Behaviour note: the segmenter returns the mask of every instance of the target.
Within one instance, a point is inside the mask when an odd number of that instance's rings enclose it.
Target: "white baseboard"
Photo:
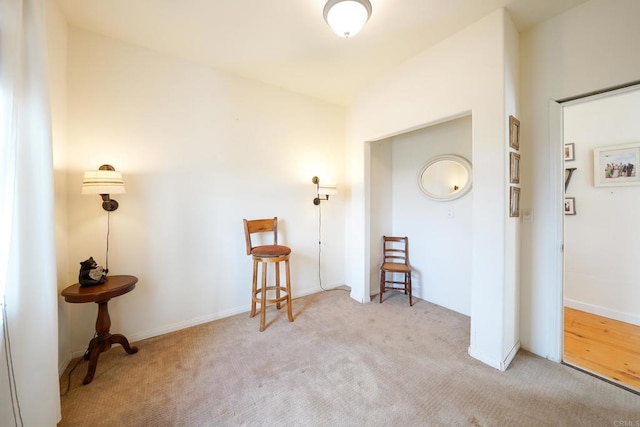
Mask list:
[[[574,309],[605,317],[638,326],[640,326],[640,315],[631,313],[624,312],[613,309],[592,304],[566,298],[564,298],[564,306]]]
[[[511,350],[505,359],[501,362],[500,366],[500,370],[502,371],[506,371],[506,370],[517,354],[521,346],[520,341],[518,341]]]
[[[249,304],[232,309],[223,311],[176,323],[159,328],[132,334],[127,334],[127,340],[131,343],[145,339],[150,338],[184,329],[242,313],[250,311],[250,305]],[[71,357],[73,358],[78,357],[83,355],[86,349],[83,349],[72,352]]]
[[[61,378],[64,372],[71,361],[72,359],[71,355],[70,355],[66,358],[67,359],[60,362],[59,363],[58,372],[59,370],[58,377]]]
[[[133,343],[137,341],[162,335],[172,332],[206,323],[250,311],[250,304],[214,313],[185,321],[173,324],[160,328],[127,335],[129,342]],[[63,373],[70,361],[74,358],[84,355],[86,347],[72,352],[67,360],[62,362],[59,367],[59,375]],[[299,290],[293,296],[294,299],[317,293],[323,290],[318,287]],[[335,285],[336,288],[343,285]]]
[[[371,300],[372,302],[371,295],[362,295],[355,292],[353,288],[350,288],[350,297],[356,301],[362,304],[364,304],[369,303]]]
[[[476,349],[471,346],[468,347],[468,354],[472,357],[478,360],[483,363],[501,371],[505,371],[508,367],[517,354],[521,346],[520,341],[518,341],[502,361],[495,359],[475,350]]]
[[[501,362],[492,358],[487,356],[487,355],[477,351],[472,346],[468,346],[468,354],[472,357],[481,362],[496,369],[501,370]]]

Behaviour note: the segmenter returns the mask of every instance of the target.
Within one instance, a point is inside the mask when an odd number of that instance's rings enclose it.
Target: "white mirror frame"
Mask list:
[[[469,192],[472,186],[472,166],[470,162],[463,157],[456,155],[439,155],[429,160],[420,170],[417,177],[418,187],[425,196],[433,200],[440,201],[448,201],[457,199]],[[425,174],[430,167],[438,163],[445,161],[453,162],[465,169],[468,178],[466,182],[461,185],[459,189],[446,194],[431,192],[424,184]]]

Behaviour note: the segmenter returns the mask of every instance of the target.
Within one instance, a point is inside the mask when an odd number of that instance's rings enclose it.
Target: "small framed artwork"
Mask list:
[[[518,119],[513,116],[509,116],[509,146],[519,151],[520,122]]]
[[[520,183],[520,154],[512,152],[510,152],[510,183]]]
[[[594,149],[594,183],[595,187],[627,186],[640,185],[640,176],[637,171],[638,163],[640,160],[640,143],[601,147]]]
[[[575,144],[573,143],[569,143],[564,145],[564,161],[574,161],[575,159]]]
[[[575,198],[573,197],[565,197],[564,206],[564,214],[567,215],[574,215],[576,214],[575,205]]]
[[[520,209],[519,210],[520,200],[520,187],[510,186],[510,217],[519,217]]]

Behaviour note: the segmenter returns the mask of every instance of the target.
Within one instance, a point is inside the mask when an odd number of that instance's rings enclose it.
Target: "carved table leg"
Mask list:
[[[138,352],[138,348],[130,345],[127,339],[124,335],[120,334],[112,334],[109,340],[111,344],[115,344],[116,343],[121,345],[128,354],[134,354]]]
[[[97,337],[91,340],[89,347],[88,354],[84,357],[89,360],[89,364],[87,373],[83,381],[85,385],[89,384],[93,379],[97,365],[99,354],[110,349],[113,343],[120,344],[128,354],[133,354],[138,351],[137,347],[131,346],[125,336],[120,334],[111,335],[109,331],[110,330],[111,322],[108,310],[108,299],[107,301],[97,302],[99,306],[95,329],[96,327]]]
[[[93,379],[97,365],[98,356],[100,352],[98,346],[95,346],[89,355],[89,364],[87,373],[83,381],[83,384],[86,385],[90,383]]]
[[[85,354],[83,356],[84,360],[89,360],[90,356],[91,353],[96,344],[97,338],[95,337],[91,339],[87,349],[85,352]]]

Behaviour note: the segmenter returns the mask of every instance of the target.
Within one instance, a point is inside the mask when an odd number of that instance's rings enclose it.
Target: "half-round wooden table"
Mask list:
[[[79,303],[94,302],[98,304],[98,314],[95,327],[97,336],[90,341],[89,346],[84,358],[89,361],[88,371],[83,381],[85,385],[90,383],[93,379],[97,365],[99,354],[110,349],[113,344],[120,344],[128,354],[137,353],[138,348],[130,345],[126,337],[121,334],[110,334],[111,321],[108,310],[108,300],[127,293],[133,290],[138,280],[136,276],[122,275],[114,276],[108,276],[103,284],[83,287],[77,283],[64,289],[61,294],[68,303]]]

